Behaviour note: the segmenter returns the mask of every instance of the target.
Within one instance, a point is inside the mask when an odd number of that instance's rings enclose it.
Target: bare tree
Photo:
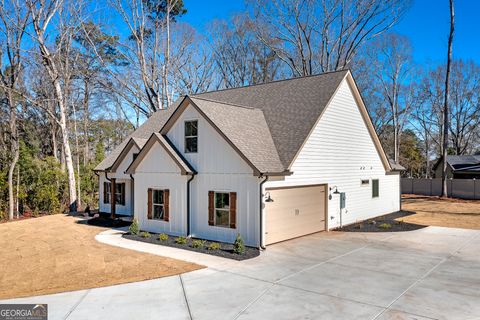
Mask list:
[[[9,220],[13,219],[15,209],[14,186],[13,177],[16,165],[19,159],[19,137],[17,125],[17,110],[21,97],[16,93],[19,88],[19,81],[21,77],[23,66],[22,40],[25,34],[30,15],[28,8],[25,8],[21,2],[17,0],[10,0],[1,2],[0,9],[0,77],[2,87],[6,95],[9,109],[10,149],[11,160],[9,165],[8,176],[9,214]],[[6,66],[2,66],[5,60]]]
[[[460,60],[452,62],[452,67],[450,85],[451,87],[449,99],[449,109],[451,117],[449,121],[450,125],[449,128],[451,137],[452,147],[457,155],[472,153],[477,146],[475,141],[480,131],[478,125],[480,118],[480,67],[472,61],[468,62],[464,62]]]
[[[181,95],[192,94],[208,91],[214,84],[216,70],[211,52],[206,40],[202,37],[190,26],[186,24],[178,23],[175,27],[175,31],[173,35],[171,52],[172,56],[170,71],[171,77],[174,81],[171,82],[171,96],[177,94]]]
[[[399,159],[401,134],[409,119],[412,109],[412,105],[416,104],[417,96],[417,86],[412,75],[412,71],[414,67],[411,51],[412,51],[408,38],[395,34],[385,34],[378,38],[369,46],[362,51],[363,55],[365,68],[359,76],[360,80],[359,85],[372,96],[379,96],[376,100],[370,102],[381,104],[374,109],[381,110],[384,106],[388,106],[386,112],[382,112],[384,123],[378,124],[382,132],[378,132],[380,136],[387,126],[391,124],[392,147],[393,160],[398,163]]]
[[[62,149],[65,159],[65,163],[68,175],[69,197],[69,205],[70,211],[77,211],[77,187],[72,155],[69,138],[70,132],[67,122],[68,109],[68,85],[62,82],[61,68],[68,69],[66,66],[62,66],[58,56],[63,50],[67,50],[68,45],[72,39],[72,25],[57,25],[58,34],[55,41],[54,46],[49,46],[46,41],[48,33],[47,28],[52,27],[52,20],[63,13],[68,14],[63,0],[29,0],[28,4],[31,10],[34,33],[34,38],[38,45],[43,64],[53,88],[58,108],[58,118],[54,118],[60,129],[63,147]],[[73,22],[72,15],[68,17],[69,23]],[[54,51],[50,51],[52,47]]]
[[[176,17],[183,15],[186,11],[183,6],[183,0],[131,0],[127,1],[113,0],[113,5],[125,24],[130,34],[129,41],[123,44],[124,57],[129,63],[130,68],[136,71],[138,77],[122,77],[120,73],[112,74],[124,90],[123,97],[131,102],[135,101],[136,97],[141,97],[142,103],[134,106],[147,116],[160,109],[168,107],[171,99],[169,79],[171,60],[170,62],[171,22],[176,22]]]
[[[450,28],[448,40],[448,45],[447,62],[445,82],[444,106],[443,111],[443,134],[442,155],[443,159],[442,180],[442,197],[448,197],[447,188],[447,166],[448,144],[449,113],[449,95],[450,77],[452,54],[452,47],[454,32],[454,0],[449,0],[450,10]]]
[[[214,61],[217,68],[219,79],[219,87],[224,87],[228,88],[267,82],[274,80],[281,77],[282,62],[271,49],[263,44],[257,37],[255,33],[255,24],[247,15],[236,15],[229,21],[215,21],[209,26],[210,42]]]
[[[292,74],[302,76],[320,72],[324,72],[346,68],[364,43],[391,28],[399,20],[410,1],[402,0],[277,0],[251,0],[255,22],[259,39],[277,55],[291,70]]]

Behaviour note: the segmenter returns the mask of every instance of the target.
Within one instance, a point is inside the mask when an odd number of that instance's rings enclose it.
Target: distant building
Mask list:
[[[447,158],[447,178],[464,179],[480,179],[480,155],[448,155]],[[432,169],[434,173],[435,178],[442,178],[443,158],[440,158],[435,164]]]

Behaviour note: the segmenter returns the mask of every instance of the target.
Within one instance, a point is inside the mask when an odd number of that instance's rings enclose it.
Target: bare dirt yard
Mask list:
[[[408,211],[414,211],[415,214],[400,218],[405,222],[422,225],[426,225],[446,227],[472,229],[480,230],[480,200],[474,200],[450,199],[445,199],[437,197],[432,197],[409,195],[404,195],[402,198],[402,209]]]
[[[157,278],[174,275],[203,268],[202,266],[183,261],[138,252],[126,249],[111,246],[97,242],[94,238],[96,234],[107,229],[78,223],[79,219],[64,215],[53,215],[43,217],[0,224],[0,299],[46,294],[106,286]]]

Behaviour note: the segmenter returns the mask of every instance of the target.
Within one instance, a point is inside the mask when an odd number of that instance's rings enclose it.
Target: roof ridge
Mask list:
[[[216,100],[208,98],[193,96],[191,96],[191,98],[196,99],[213,102],[216,103],[229,105],[237,107],[249,109],[254,110],[261,110],[259,109],[254,107],[237,104],[232,103],[223,101]]]
[[[201,95],[211,93],[227,91],[231,90],[247,88],[265,85],[282,82],[294,80],[296,80],[308,78],[317,77],[329,74],[334,73],[346,72],[351,71],[350,68],[346,68],[341,70],[329,71],[321,73],[308,75],[304,76],[299,76],[286,79],[273,80],[273,81],[261,83],[247,85],[222,89],[207,91],[193,95],[190,96],[192,97],[196,97],[197,99],[199,95]]]

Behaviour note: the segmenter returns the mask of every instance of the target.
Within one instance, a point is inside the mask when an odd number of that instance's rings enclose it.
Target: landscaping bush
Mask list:
[[[151,234],[149,232],[145,231],[143,232],[141,232],[140,235],[141,237],[146,238],[150,238],[151,236]]]
[[[245,247],[244,242],[240,235],[241,234],[237,234],[236,241],[235,239],[234,246],[234,253],[239,254],[244,254],[245,252]]]
[[[212,251],[220,250],[221,247],[219,243],[215,242],[212,242],[207,248],[207,250]]]
[[[160,241],[167,241],[169,237],[167,234],[163,233],[161,233],[158,238]]]
[[[197,239],[198,240],[193,240],[192,243],[192,247],[195,248],[202,248],[205,244],[206,241],[205,240],[201,240]]]
[[[378,226],[378,227],[386,230],[391,228],[392,227],[391,224],[387,223],[383,223],[379,225]]]
[[[136,219],[135,218],[129,228],[129,230],[130,234],[137,235],[139,233],[139,229],[138,220]]]
[[[178,244],[182,244],[182,245],[187,243],[187,241],[186,237],[180,236],[176,238],[175,241]]]

